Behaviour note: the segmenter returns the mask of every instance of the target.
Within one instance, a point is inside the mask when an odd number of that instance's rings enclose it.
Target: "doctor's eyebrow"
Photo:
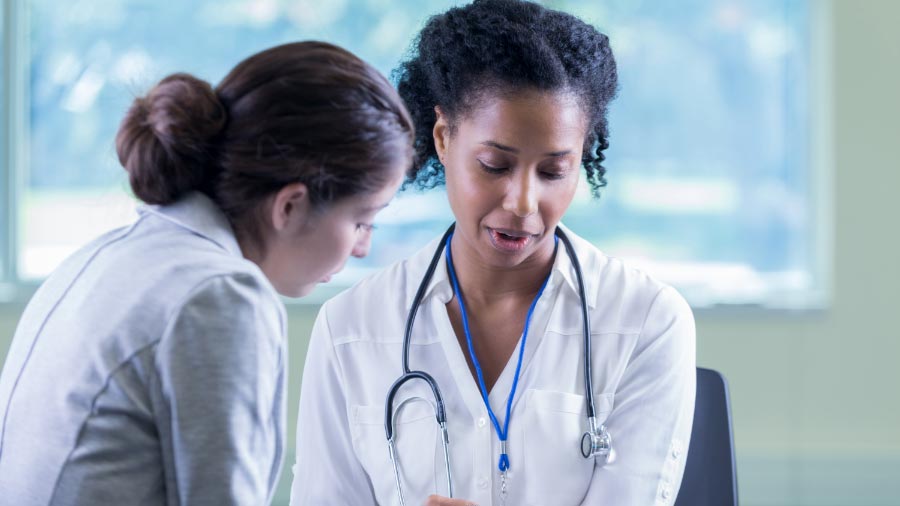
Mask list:
[[[521,151],[519,149],[501,144],[494,141],[485,141],[480,144],[487,146],[495,148],[504,151],[517,154]],[[572,153],[572,150],[562,150],[553,152],[545,153],[544,156],[551,157],[559,157],[567,155]]]

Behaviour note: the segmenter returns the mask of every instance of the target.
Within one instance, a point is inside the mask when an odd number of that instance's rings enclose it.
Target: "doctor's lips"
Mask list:
[[[517,253],[523,251],[534,238],[538,234],[533,234],[525,231],[510,229],[496,229],[487,227],[491,241],[495,248],[501,251],[511,253]]]

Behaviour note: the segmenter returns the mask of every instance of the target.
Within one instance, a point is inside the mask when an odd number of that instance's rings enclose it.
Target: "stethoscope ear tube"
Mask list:
[[[444,403],[439,387],[433,377],[422,371],[411,371],[409,365],[409,355],[413,325],[415,321],[416,315],[429,283],[441,259],[444,244],[455,229],[455,222],[448,229],[443,236],[415,294],[407,319],[403,341],[402,358],[402,374],[392,385],[388,393],[385,405],[385,431],[401,505],[405,504],[402,490],[398,464],[394,445],[393,404],[395,396],[401,387],[407,382],[414,379],[420,379],[425,381],[431,389],[435,400],[435,416],[442,433],[442,442],[447,470],[448,496],[453,498],[452,476],[449,452],[449,436],[447,431],[446,414]]]

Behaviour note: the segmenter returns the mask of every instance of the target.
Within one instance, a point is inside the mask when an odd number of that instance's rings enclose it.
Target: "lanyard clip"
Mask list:
[[[501,445],[501,453],[498,465],[499,470],[503,473],[506,473],[510,466],[509,460],[508,453],[507,441],[505,439],[500,441]]]

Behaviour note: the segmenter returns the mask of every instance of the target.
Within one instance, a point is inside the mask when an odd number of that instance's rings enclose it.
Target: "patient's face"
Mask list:
[[[361,258],[368,254],[371,238],[373,221],[377,213],[389,204],[403,179],[403,170],[399,167],[394,178],[377,191],[345,198],[330,205],[323,210],[309,213],[307,219],[291,223],[285,233],[267,242],[263,261],[258,263],[279,293],[289,297],[301,297],[310,293],[319,283],[328,282],[332,276],[341,270],[350,256]]]

